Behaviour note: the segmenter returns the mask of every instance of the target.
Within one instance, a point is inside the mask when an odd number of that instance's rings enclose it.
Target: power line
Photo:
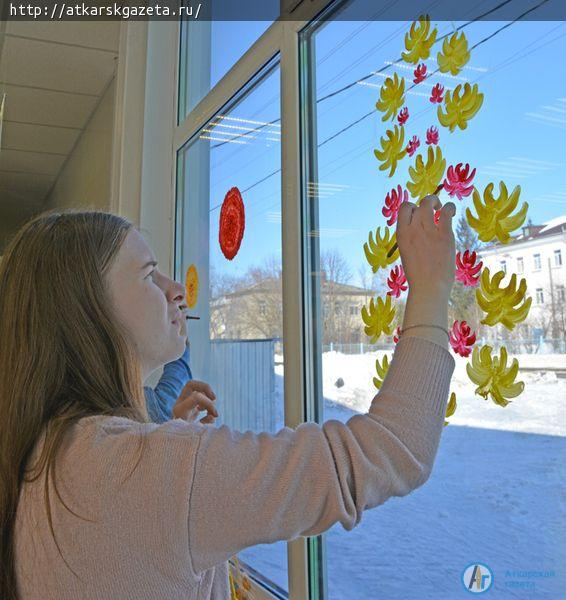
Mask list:
[[[542,0],[538,4],[522,13],[512,21],[504,25],[488,36],[476,43],[471,49],[475,49],[498,34],[523,18],[530,13],[537,9],[550,0]],[[372,110],[346,126],[317,145],[317,149],[321,147],[377,112],[376,108]],[[513,0],[506,0],[495,7],[472,20],[455,29],[460,30],[478,20],[492,13]],[[322,100],[326,99],[348,89],[357,83],[357,81],[363,81],[371,76],[375,73],[373,71],[371,74],[348,85],[322,98],[317,100],[317,103]],[[256,182],[242,192],[248,191],[263,182],[281,172],[281,167]],[[381,72],[397,63],[402,62],[403,58],[398,60],[385,66],[377,72]],[[281,120],[278,119],[260,126],[262,128]],[[218,208],[222,205],[219,204],[210,209],[210,213]],[[453,34],[450,33],[436,40],[439,41]],[[413,84],[407,91],[408,91],[418,84]],[[431,76],[439,71],[439,68],[430,75]],[[224,142],[214,147],[221,145],[228,142]]]
[[[526,11],[510,22],[506,24],[485,38],[476,43],[471,49],[474,49],[489,40],[502,31],[520,20],[525,16],[550,0],[542,0],[539,4]],[[326,139],[318,145],[319,148],[343,133],[376,112],[378,111],[375,109],[369,112],[331,136]],[[417,84],[413,84],[411,87],[407,88],[407,92],[414,88]],[[430,76],[435,74],[439,71],[438,67]],[[501,6],[512,0],[507,0],[499,6]],[[397,61],[391,64],[395,64],[400,61]]]
[[[365,76],[337,90],[317,99],[317,103],[322,102],[349,89],[357,84],[366,80],[372,77],[376,74],[382,73],[396,64],[404,60],[400,58],[392,63],[386,65],[377,71],[372,72]],[[505,5],[514,0],[504,0],[500,4],[457,28],[458,31],[464,28],[498,10]],[[280,122],[280,117],[247,131],[247,134],[252,133],[274,124]],[[211,150],[222,146],[239,137],[243,137],[245,134],[240,134],[231,138],[230,141],[224,141],[211,146]],[[435,45],[453,33],[451,32],[435,40]]]
[[[478,76],[475,81],[482,79],[487,76],[492,74],[499,70],[520,59],[524,58],[532,53],[564,36],[564,34],[555,37],[545,43],[541,44],[529,51],[518,56],[522,51],[517,52],[507,59],[498,65],[487,74],[483,74]],[[244,191],[248,190],[269,178],[281,172],[281,169],[278,169],[265,178],[255,183]],[[414,120],[430,111],[430,109],[425,109],[413,117]],[[325,174],[326,177],[339,169],[337,168]],[[560,24],[545,35],[563,26],[563,24]],[[281,201],[279,201],[267,208],[275,207],[279,205]],[[357,154],[356,153],[355,158],[366,151],[368,147]],[[261,200],[265,200],[275,194],[271,194]],[[527,47],[532,46],[536,41],[530,43]],[[537,39],[542,39],[543,35]],[[369,114],[372,114],[376,111],[373,111]],[[340,166],[344,166],[342,163]]]

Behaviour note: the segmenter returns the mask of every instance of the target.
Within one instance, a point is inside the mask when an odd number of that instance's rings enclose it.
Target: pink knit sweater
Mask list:
[[[426,482],[431,472],[443,427],[454,360],[448,350],[424,338],[408,337],[400,339],[382,388],[373,399],[368,413],[354,415],[345,423],[329,419],[321,425],[309,422],[273,433],[240,432],[225,425],[218,427],[176,419],[160,424],[143,424],[119,417],[94,416],[82,419],[67,435],[57,463],[57,482],[62,498],[72,511],[91,521],[79,519],[62,506],[50,485],[54,533],[67,564],[63,561],[51,536],[43,494],[43,478],[23,486],[16,517],[15,544],[18,587],[22,600],[56,600],[146,600],[229,599],[228,558],[249,546],[320,534],[339,522],[348,531],[359,524],[363,511],[381,505],[393,496],[405,496]],[[146,435],[147,446],[135,472],[121,484],[138,459],[138,433]]]

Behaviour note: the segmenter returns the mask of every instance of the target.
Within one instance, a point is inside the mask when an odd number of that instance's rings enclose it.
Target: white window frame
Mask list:
[[[333,0],[280,0],[292,12],[294,20],[276,20],[195,107],[181,123],[177,126],[177,102],[180,25],[178,21],[123,22],[121,49],[118,67],[115,127],[115,149],[113,159],[113,189],[112,210],[129,217],[142,229],[153,249],[163,271],[172,276],[183,277],[175,270],[175,229],[176,157],[178,149],[193,136],[278,52],[280,57],[282,138],[281,142],[283,305],[283,331],[287,350],[284,354],[285,382],[284,387],[285,425],[293,428],[307,420],[313,405],[309,372],[312,359],[305,350],[309,334],[305,325],[304,312],[302,204],[300,118],[299,32],[330,4]],[[300,538],[288,543],[288,589],[290,598],[303,600],[327,597],[324,535],[310,538]],[[126,161],[130,140],[140,140],[139,131],[143,131],[142,153],[136,152]],[[264,589],[253,587],[257,598],[273,598]],[[137,76],[130,76],[133,68]],[[313,573],[309,579],[309,565]]]
[[[534,264],[533,270],[536,271],[540,271],[542,268],[542,257],[540,253],[537,253],[533,254],[533,266]],[[538,256],[539,262],[538,267],[537,265],[537,261],[536,259]]]
[[[562,254],[561,249],[555,249],[553,255],[554,253],[554,266],[557,267],[561,267],[563,264]]]

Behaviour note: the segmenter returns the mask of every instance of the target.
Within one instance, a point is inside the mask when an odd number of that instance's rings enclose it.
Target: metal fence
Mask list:
[[[495,350],[499,350],[500,347],[504,345],[510,354],[566,354],[566,339],[548,338],[540,337],[538,338],[530,338],[496,339],[478,338],[476,343],[479,345],[489,344]],[[337,342],[324,345],[323,352],[337,352],[351,355],[369,353],[377,351],[385,351],[390,352],[394,350],[395,344],[388,342],[384,342],[375,344],[359,343],[339,343]]]
[[[214,423],[218,426],[225,424],[239,431],[251,430],[255,432],[266,431],[274,431],[276,426],[276,408],[274,358],[275,340],[271,339],[261,340],[211,340],[211,385],[221,402],[218,410],[219,416]]]

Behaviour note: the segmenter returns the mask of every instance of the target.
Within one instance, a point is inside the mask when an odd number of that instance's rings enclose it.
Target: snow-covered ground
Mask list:
[[[525,381],[525,392],[504,408],[475,395],[465,372],[466,358],[457,357],[451,389],[457,393],[458,404],[456,412],[443,432],[432,476],[425,485],[403,498],[392,498],[381,506],[365,512],[361,523],[349,533],[338,524],[325,533],[328,593],[330,599],[381,600],[451,599],[470,597],[461,580],[461,573],[472,561],[487,564],[493,573],[493,585],[487,593],[491,598],[558,600],[566,597],[566,418],[566,379],[558,379],[553,372],[540,373],[520,372],[518,379]],[[360,355],[347,355],[330,352],[323,355],[324,419],[337,419],[345,423],[353,414],[366,412],[376,391],[372,383],[376,357],[382,358],[383,352]],[[288,589],[286,543],[279,542],[247,549],[238,555],[284,589]],[[521,366],[566,366],[566,355],[519,356]],[[283,366],[277,366],[278,406],[282,410]],[[339,376],[345,383],[340,389],[334,385]]]

